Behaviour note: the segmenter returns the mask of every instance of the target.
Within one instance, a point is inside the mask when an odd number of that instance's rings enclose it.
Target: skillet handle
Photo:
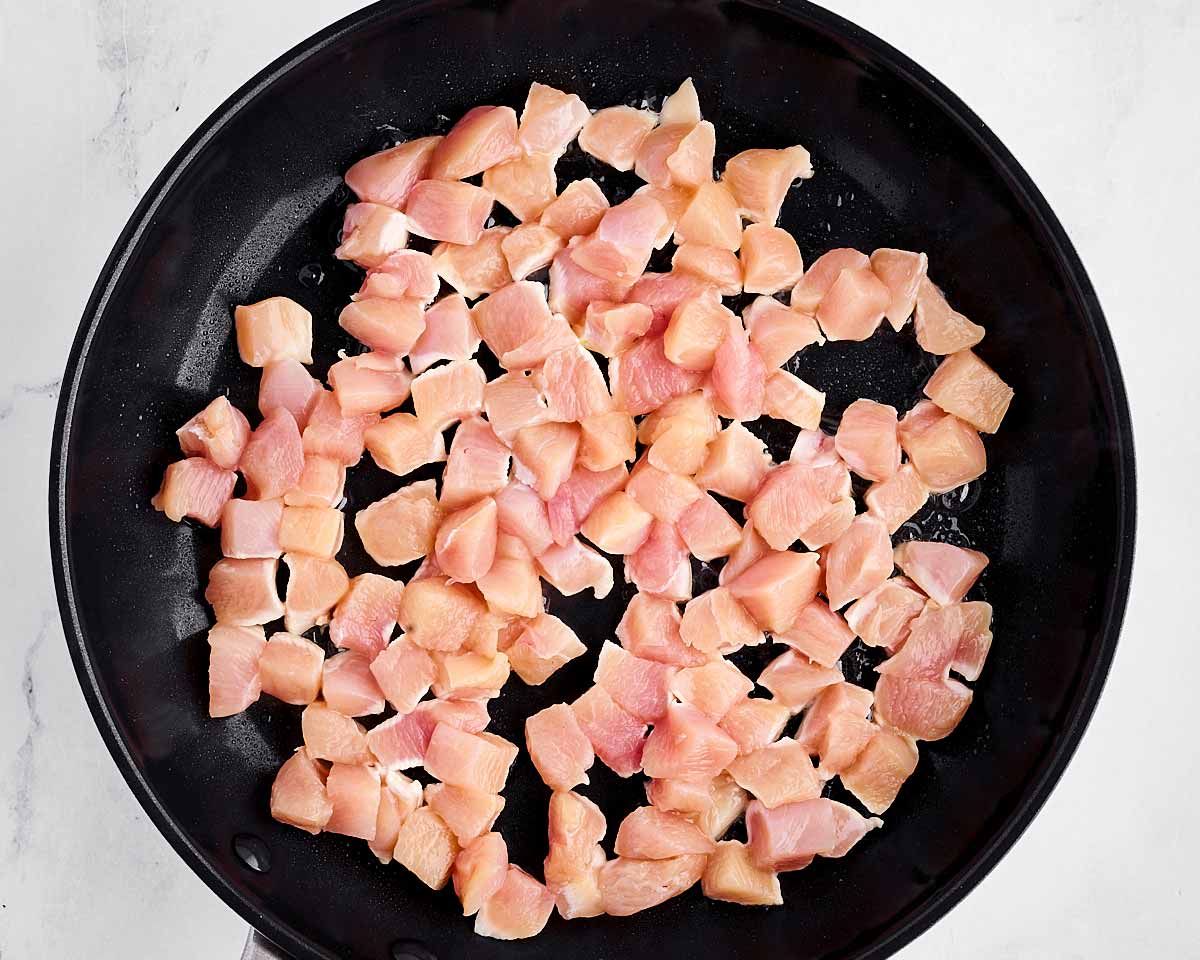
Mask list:
[[[288,956],[279,948],[262,936],[252,928],[249,933],[240,960],[291,960]]]

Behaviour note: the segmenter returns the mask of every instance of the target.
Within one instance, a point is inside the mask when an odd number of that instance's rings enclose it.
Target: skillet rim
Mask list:
[[[883,960],[926,931],[982,881],[1030,824],[1062,776],[1090,723],[1114,657],[1131,584],[1136,522],[1136,475],[1132,424],[1127,395],[1112,339],[1096,294],[1076,250],[1050,206],[1019,162],[984,122],[963,101],[916,62],[880,38],[839,15],[804,0],[742,0],[756,6],[786,11],[790,16],[842,41],[860,46],[927,97],[985,153],[994,170],[1052,242],[1050,252],[1099,349],[1103,399],[1114,414],[1118,510],[1114,518],[1117,547],[1114,587],[1105,599],[1094,667],[1082,682],[1049,751],[1030,773],[1030,786],[1003,823],[983,841],[960,869],[898,920],[873,944],[855,953],[859,960]],[[192,870],[232,909],[266,937],[297,956],[334,957],[270,913],[260,912],[184,833],[143,776],[119,732],[118,723],[100,689],[76,605],[66,504],[72,420],[89,349],[128,261],[179,177],[234,117],[284,75],[340,38],[378,19],[432,5],[433,0],[380,0],[340,19],[292,47],[244,83],[198,126],[155,178],[120,233],[91,292],[68,356],[53,427],[49,484],[49,526],[54,580],[61,621],[79,683],[95,724],[125,780],[152,822]]]

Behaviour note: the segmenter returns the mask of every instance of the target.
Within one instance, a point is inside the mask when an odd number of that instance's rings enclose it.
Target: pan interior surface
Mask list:
[[[374,6],[301,45],[231,99],[183,149],[140,206],[101,278],[73,353],[58,424],[51,510],[62,609],[89,704],[131,785],[171,842],[228,902],[296,956],[386,959],[402,941],[439,959],[506,956],[811,958],[884,956],[923,929],[975,884],[1036,812],[1080,737],[1112,655],[1127,587],[1133,528],[1132,446],[1119,372],[1094,294],[1058,223],[1019,167],[969,111],[906,58],[836,17],[800,4],[578,0],[554,6],[521,0],[492,4],[432,1]],[[330,835],[315,839],[268,817],[272,774],[300,740],[299,710],[265,697],[244,714],[221,722],[206,718],[205,572],[220,554],[213,532],[167,521],[148,506],[166,464],[179,456],[172,432],[218,392],[253,411],[258,375],[240,363],[232,335],[232,305],[286,294],[313,311],[319,375],[352,343],[335,322],[361,276],[331,256],[348,196],[339,178],[352,161],[402,138],[429,134],[478,103],[521,105],[533,79],[578,93],[592,108],[659,97],[693,76],[705,115],[718,129],[718,164],[746,147],[808,146],[817,175],[790,193],[780,223],[796,235],[807,263],[832,246],[926,250],[932,276],[959,310],[989,330],[979,352],[1017,391],[1001,433],[987,439],[989,472],[963,496],[934,498],[907,533],[972,545],[992,557],[980,590],[995,609],[995,645],[964,722],[947,741],[922,745],[920,766],[878,829],[846,857],[782,876],[785,905],[765,911],[703,900],[698,889],[640,916],[551,923],[537,940],[515,946],[475,938],[451,894],[432,894],[403,868],[379,865],[362,842]],[[805,351],[790,369],[829,394],[830,428],[845,405],[861,395],[909,409],[933,366],[907,332]],[[527,714],[581,693],[630,593],[617,588],[607,600],[552,597],[551,605],[593,649],[537,689],[513,680],[492,707],[493,730],[521,744]],[[514,862],[537,874],[545,851],[546,790],[525,755],[514,766],[500,823]],[[639,782],[621,780],[597,763],[587,792],[604,807],[611,828],[644,797]],[[347,489],[350,513],[402,484],[365,460]],[[559,163],[560,185],[597,170],[575,151]],[[351,532],[343,556],[350,573],[374,569]],[[872,660],[863,651],[848,658],[846,673],[870,686]],[[247,837],[270,863],[264,871],[246,866]],[[790,437],[783,430],[769,435],[775,457],[786,456]],[[630,182],[615,176],[605,188],[615,200]],[[761,650],[743,664],[758,667],[770,657]]]

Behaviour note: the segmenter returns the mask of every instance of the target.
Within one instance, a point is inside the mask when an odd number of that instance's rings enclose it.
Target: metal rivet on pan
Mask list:
[[[419,941],[406,939],[395,942],[391,949],[392,960],[437,960],[437,956]]]
[[[263,840],[250,834],[237,834],[233,839],[234,852],[246,868],[258,873],[267,873],[270,869],[271,861],[269,849]]]

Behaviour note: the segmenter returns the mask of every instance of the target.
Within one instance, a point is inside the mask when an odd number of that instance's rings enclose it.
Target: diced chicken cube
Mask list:
[[[771,662],[758,677],[758,684],[770,691],[777,701],[797,712],[810,704],[822,688],[844,680],[841,670],[822,666],[793,651],[789,650]]]
[[[620,776],[629,777],[642,769],[642,755],[646,740],[646,725],[617,705],[603,688],[596,684],[571,705],[581,726],[591,743],[596,756]]]
[[[725,732],[699,710],[686,704],[669,703],[663,718],[656,725],[647,740],[642,760],[647,776],[689,779],[712,777],[726,768],[737,757],[737,745]]]
[[[554,895],[542,884],[517,867],[510,865],[503,883],[483,904],[476,916],[474,930],[476,934],[500,940],[526,939],[537,935],[544,928],[555,905]]]
[[[426,804],[442,819],[455,835],[460,845],[464,846],[476,838],[490,831],[505,805],[504,797],[471,788],[440,783],[434,783],[426,787],[424,792]]]
[[[276,361],[293,359],[305,364],[312,364],[312,318],[310,313],[296,302],[284,297],[274,297],[249,305],[235,307],[235,322],[238,347],[241,359],[250,366],[261,367]]]
[[[659,120],[653,112],[625,106],[614,106],[600,110],[588,119],[579,134],[579,146],[585,152],[620,171],[632,170],[641,145]]]
[[[945,411],[965,421],[984,433],[996,433],[1014,395],[1014,391],[983,361],[972,350],[964,350],[944,359],[924,388],[924,393]]]
[[[280,528],[284,507],[280,500],[251,500],[229,499],[221,511],[221,548],[224,556],[236,559],[263,559],[278,558],[282,552],[280,541]]]
[[[284,554],[284,560],[289,572],[284,604],[284,619],[286,630],[299,635],[313,626],[328,623],[333,609],[349,588],[349,579],[343,567],[336,560],[313,557],[300,554]]]
[[[720,721],[721,728],[737,742],[739,756],[744,756],[777,741],[791,716],[791,710],[782,704],[769,699],[747,697],[732,706]]]
[[[852,765],[841,772],[841,782],[872,814],[882,814],[891,806],[903,784],[915,770],[918,762],[918,752],[915,742],[905,735],[881,726],[875,726],[873,734]]]
[[[914,321],[917,340],[922,349],[936,355],[948,355],[967,350],[981,341],[985,333],[984,328],[972,322],[951,308],[941,290],[926,277],[922,277],[917,286]]]
[[[739,841],[724,841],[716,844],[716,849],[709,857],[701,882],[704,895],[711,899],[747,905],[777,905],[783,902],[777,874],[773,870],[761,868],[753,862],[747,847]]]
[[[364,547],[375,562],[385,566],[394,566],[410,562],[432,552],[437,528],[440,524],[441,511],[436,498],[436,486],[433,480],[412,483],[378,501],[356,514],[355,525]]]
[[[715,844],[693,822],[678,814],[664,811],[653,806],[636,807],[622,822],[615,838],[614,851],[620,857],[645,860],[663,860],[686,854],[710,854],[715,848]]]
[[[485,190],[467,183],[429,179],[418,182],[411,191],[406,206],[406,218],[412,234],[434,240],[467,246],[477,241],[491,212],[493,201],[492,195]]]
[[[465,845],[456,857],[453,868],[453,883],[455,891],[462,903],[464,916],[474,916],[486,901],[503,885],[509,866],[507,846],[500,833],[490,832],[476,838]]]
[[[381,780],[378,770],[370,766],[333,763],[326,779],[326,789],[333,808],[332,814],[325,827],[325,831],[371,841],[375,838],[381,794]]]
[[[723,179],[730,187],[741,215],[757,223],[772,225],[777,221],[787,191],[796,180],[809,178],[814,174],[809,153],[804,147],[797,145],[782,150],[760,149],[746,150],[732,157],[725,165]]]
[[[320,700],[306,706],[301,715],[302,734],[306,751],[312,758],[347,764],[365,764],[371,761],[364,728],[358,722],[335,711]]]
[[[459,845],[450,829],[430,807],[426,806],[415,810],[406,817],[400,827],[394,851],[394,859],[413,873],[432,890],[440,890],[449,879],[456,858],[459,852]]]
[[[430,775],[446,783],[497,794],[503,789],[509,770],[519,751],[516,746],[492,734],[484,733],[470,733],[447,724],[439,723],[430,739],[424,758],[424,766]]]
[[[600,871],[600,883],[604,912],[613,916],[627,916],[658,905],[692,887],[702,876],[707,860],[704,854],[687,854],[664,860],[643,860],[620,857],[608,862]]]
[[[888,248],[879,248],[870,255],[871,268],[888,289],[891,297],[886,316],[893,329],[899,331],[913,313],[916,302],[919,285],[926,277],[928,262],[926,254]]]
[[[698,595],[687,602],[680,626],[680,634],[685,644],[706,658],[735,652],[746,646],[752,646],[763,642],[763,634],[747,610],[733,595],[727,587],[717,587]]]
[[[441,141],[442,137],[425,137],[405,142],[359,160],[348,169],[345,175],[345,182],[360,200],[387,205],[402,210],[413,185],[426,176],[430,156]]]
[[[988,558],[981,552],[942,543],[923,541],[909,541],[896,547],[894,553],[895,564],[930,597],[939,604],[946,605],[960,601],[974,584],[988,563]]]
[[[545,783],[553,790],[570,790],[578,785],[590,783],[586,772],[594,761],[594,750],[569,704],[559,703],[542,710],[528,718],[525,725],[526,743],[530,758]]]
[[[322,831],[332,815],[333,809],[325,787],[326,769],[312,759],[302,746],[281,766],[272,784],[270,799],[270,809],[272,817],[280,822],[299,828],[315,835]]]
[[[823,344],[825,340],[816,321],[812,316],[790,308],[772,297],[760,296],[742,311],[742,318],[750,336],[751,343],[756,346],[767,369],[781,367],[800,351],[811,344]]]
[[[260,670],[260,663],[265,647],[264,632],[261,626],[241,626],[219,623],[208,632],[208,642],[210,650],[208,684],[210,717],[217,718],[231,716],[241,712],[258,699],[262,688]]]
[[[468,111],[433,150],[428,165],[427,174],[431,179],[449,181],[462,180],[475,175],[521,154],[516,113],[509,106],[476,106]],[[409,205],[411,209],[412,199],[410,194]]]
[[[370,661],[366,655],[355,651],[348,650],[324,660],[321,687],[322,694],[327,704],[336,711],[350,717],[366,716],[381,713],[385,707],[385,697],[370,669]]]
[[[284,606],[279,599],[276,586],[277,561],[273,559],[226,559],[219,560],[211,569],[204,597],[213,608],[218,623],[240,626],[250,626],[269,623],[283,614]]]
[[[265,417],[278,408],[286,409],[293,417],[301,431],[306,426],[310,414],[320,395],[324,392],[319,382],[312,377],[303,364],[291,357],[269,363],[263,368],[258,393],[258,405],[260,413]]]
[[[362,202],[347,206],[341,233],[341,242],[333,254],[339,259],[352,261],[365,268],[376,267],[383,263],[389,256],[407,245],[409,234],[408,222],[404,214],[386,205]]]
[[[258,666],[263,692],[291,704],[305,705],[314,701],[320,693],[324,660],[324,650],[317,644],[305,638],[286,633],[275,633],[270,637],[262,651]]]
[[[540,685],[563,665],[586,652],[586,647],[566,624],[558,618],[546,613],[540,613],[528,623],[507,651],[513,669],[526,684]]]
[[[731,663],[721,657],[703,665],[681,669],[671,678],[670,687],[671,693],[682,702],[698,709],[707,716],[719,723],[737,702],[746,698],[755,685]]]

